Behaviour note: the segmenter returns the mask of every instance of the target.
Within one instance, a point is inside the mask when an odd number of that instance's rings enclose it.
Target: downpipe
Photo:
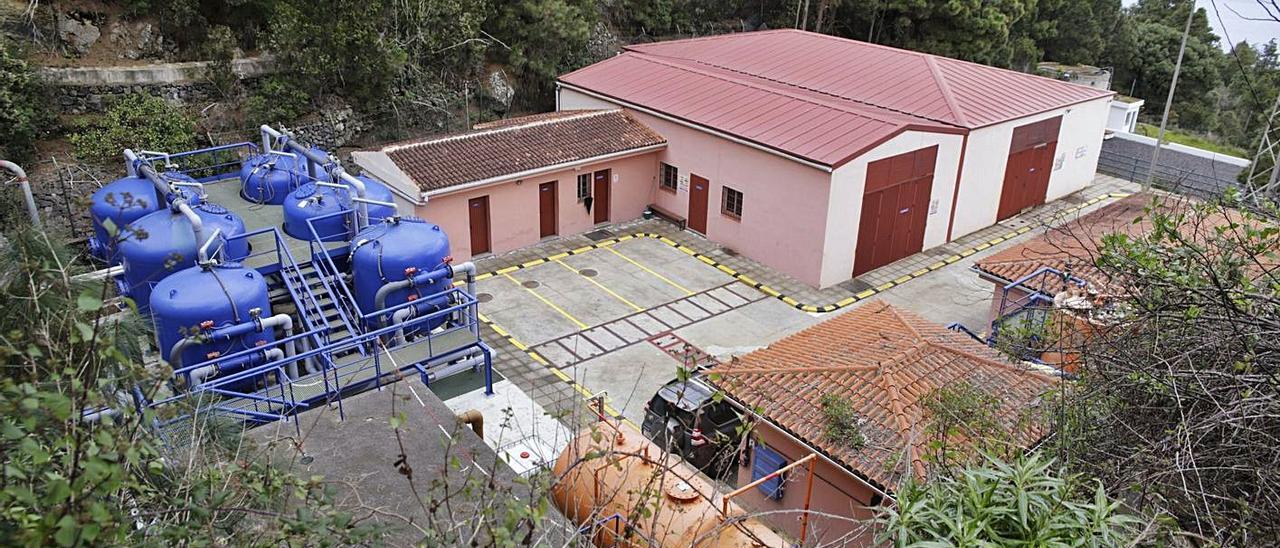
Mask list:
[[[171,205],[171,210],[180,213],[186,217],[191,224],[196,242],[202,246],[207,244],[209,240],[204,235],[204,227],[202,219],[197,215],[185,199],[180,198],[173,201]]]
[[[22,190],[27,211],[32,225],[37,229],[41,229],[42,226],[38,211],[27,175],[24,169],[10,161],[4,160],[0,160],[0,168],[4,168],[13,173],[16,177],[16,181]]]

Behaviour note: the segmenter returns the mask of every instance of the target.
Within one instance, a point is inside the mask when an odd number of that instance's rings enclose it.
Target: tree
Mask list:
[[[1115,81],[1120,88],[1132,88],[1134,96],[1145,99],[1148,111],[1158,113],[1162,111],[1172,78],[1182,36],[1182,27],[1174,28],[1158,22],[1136,19],[1132,24],[1133,50],[1125,53],[1122,60],[1117,58]],[[1193,36],[1188,40],[1174,100],[1172,120],[1181,127],[1206,131],[1213,127],[1216,113],[1210,93],[1220,84],[1221,75],[1222,52],[1211,44]]]
[[[18,162],[29,160],[34,155],[36,139],[49,123],[49,117],[44,105],[39,83],[32,69],[20,56],[16,46],[0,35],[0,129],[0,158]]]
[[[178,152],[195,148],[197,142],[194,120],[180,109],[159,97],[143,94],[133,94],[119,99],[112,105],[101,119],[88,123],[69,137],[76,155],[85,160],[100,162],[108,162],[119,158],[122,149],[166,151]]]
[[[1036,19],[1035,0],[1002,0],[998,1],[964,0],[945,2],[925,2],[914,0],[864,1],[842,7],[837,13],[836,31],[854,38],[998,66],[1024,68],[1038,59],[1040,53],[1034,42],[1048,29]]]
[[[589,43],[597,27],[598,18],[595,3],[589,0],[525,0],[518,2],[504,2],[499,5],[494,15],[485,25],[488,32],[511,47],[500,56],[513,67],[525,87],[549,100],[555,79],[561,74],[593,62],[589,52]]]
[[[1094,0],[1090,1],[1062,0],[1058,1],[1041,2],[1036,19],[1054,22],[1054,32],[1038,41],[1043,50],[1045,59],[1068,64],[1099,64],[1109,41],[1113,38],[1113,32],[1121,20],[1121,4],[1119,0]]]
[[[1173,199],[1153,200],[1140,221],[1151,228],[1143,236],[1107,235],[1092,260],[1104,274],[1105,284],[1114,301],[1080,350],[1079,382],[1067,386],[1058,438],[1062,455],[1074,469],[1101,479],[1114,492],[1127,492],[1134,507],[1173,516],[1184,529],[1222,545],[1272,545],[1280,535],[1280,445],[1275,441],[1280,435],[1280,384],[1276,378],[1279,350],[1275,334],[1280,328],[1280,308],[1274,296],[1280,285],[1275,252],[1280,249],[1280,230],[1274,223],[1278,210],[1273,206],[1264,207],[1265,216],[1243,209],[1230,195],[1220,203],[1196,204]]]
[[[357,0],[325,0],[319,1],[281,0],[273,18],[270,42],[273,50],[290,75],[291,83],[315,97],[323,93],[336,93],[354,100],[362,106],[373,105],[387,99],[400,72],[407,60],[406,52],[386,33],[391,16],[391,9],[388,3]]]
[[[1136,537],[1134,526],[1140,520],[1119,511],[1120,503],[1111,499],[1100,484],[1091,485],[1076,475],[1063,475],[1053,470],[1053,462],[1033,454],[1007,462],[988,457],[985,463],[964,469],[954,477],[941,477],[927,484],[911,483],[898,493],[896,506],[885,508],[877,518],[884,529],[880,541],[899,546],[1013,546],[1017,545],[1054,546],[1122,546]]]

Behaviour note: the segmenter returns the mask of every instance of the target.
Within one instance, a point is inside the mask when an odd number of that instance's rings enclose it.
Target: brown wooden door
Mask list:
[[[859,232],[853,267],[854,277],[922,250],[937,152],[936,146],[869,163],[859,226]]]
[[[555,235],[558,233],[557,226],[557,207],[558,181],[553,181],[540,184],[539,191],[540,233],[541,238]]]
[[[488,196],[469,199],[469,215],[471,252],[472,256],[491,252],[489,203]]]
[[[689,206],[687,225],[690,229],[705,235],[707,231],[707,222],[709,195],[709,181],[701,176],[691,174],[690,179]]]
[[[593,202],[594,214],[593,219],[596,224],[608,222],[610,219],[610,188],[611,170],[607,169],[594,172],[593,187]]]
[[[997,221],[1009,218],[1028,208],[1045,203],[1049,180],[1052,170],[1061,122],[1061,116],[1018,127],[1014,130],[998,207]]]

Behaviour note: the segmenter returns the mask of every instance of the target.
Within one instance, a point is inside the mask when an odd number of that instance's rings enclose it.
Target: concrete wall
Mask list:
[[[867,507],[876,493],[864,483],[842,468],[837,468],[820,458],[816,460],[810,510],[815,512],[847,517],[856,520],[867,520],[874,517],[874,511]],[[808,476],[807,470],[802,466],[791,470],[786,476],[784,494],[781,500],[768,499],[756,488],[735,497],[734,501],[752,513],[770,513],[761,517],[772,527],[798,539],[801,531],[801,519]],[[870,546],[874,538],[873,531],[861,531],[867,527],[865,523],[810,515],[806,546],[833,542],[859,530],[862,534],[846,538],[844,544],[854,546]],[[763,443],[784,456],[788,463],[797,461],[812,452],[808,448],[793,442],[769,423],[759,422],[754,430],[758,443]],[[752,481],[752,461],[739,468],[738,485],[746,485]]]
[[[933,146],[938,146],[933,182],[923,246],[926,249],[946,243],[957,172],[963,139],[962,135],[944,134],[910,131],[895,137],[836,170],[833,175],[828,214],[822,273],[820,279],[820,286],[824,287],[845,281],[851,278],[858,234],[867,167],[870,162]]]
[[[1046,200],[1051,201],[1085,187],[1094,178],[1111,99],[1103,98],[1065,108],[973,130],[970,135],[961,178],[960,198],[957,205],[952,238],[957,238],[995,223],[1013,132],[1016,127],[1061,115],[1063,119],[1047,193]]]
[[[1143,103],[1142,102],[1130,103],[1113,99],[1110,105],[1106,128],[1113,131],[1131,133],[1136,131],[1137,117]]]
[[[629,110],[632,115],[668,139],[668,146],[658,157],[659,161],[675,166],[679,171],[679,189],[675,192],[659,190],[654,182],[653,202],[673,214],[688,218],[689,176],[694,174],[710,180],[706,237],[810,285],[818,286],[823,284],[824,243],[826,239],[830,173],[792,160],[648,114]],[[561,87],[558,93],[559,109],[614,108],[620,106]],[[743,210],[740,220],[722,214],[722,190],[725,185],[743,193]]]
[[[63,113],[80,114],[104,111],[113,99],[135,93],[148,93],[161,96],[175,102],[190,103],[216,100],[221,96],[205,76],[209,61],[175,63],[161,63],[142,65],[98,67],[45,67],[38,69],[39,77],[48,87],[54,101]],[[232,70],[240,79],[249,83],[276,70],[274,58],[266,56],[232,60]]]
[[[557,194],[558,235],[565,236],[585,232],[594,228],[593,217],[577,199],[576,180],[578,175],[606,169],[612,169],[610,222],[618,222],[638,219],[651,201],[656,179],[658,161],[656,151],[633,156],[590,164],[518,180],[511,180],[443,195],[431,196],[426,205],[414,208],[414,214],[440,225],[450,237],[453,258],[459,262],[472,258],[468,202],[471,198],[489,196],[491,249],[493,253],[502,253],[540,242],[539,185],[553,181],[558,183]]]

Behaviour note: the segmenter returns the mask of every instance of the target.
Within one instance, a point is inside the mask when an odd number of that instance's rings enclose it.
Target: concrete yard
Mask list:
[[[674,378],[685,354],[664,351],[657,340],[670,333],[688,345],[721,359],[754,349],[818,321],[817,317],[770,298],[672,246],[650,238],[635,238],[483,280],[478,284],[482,314],[580,384],[607,395],[609,403],[634,422],[643,420],[643,406],[659,387]]]

